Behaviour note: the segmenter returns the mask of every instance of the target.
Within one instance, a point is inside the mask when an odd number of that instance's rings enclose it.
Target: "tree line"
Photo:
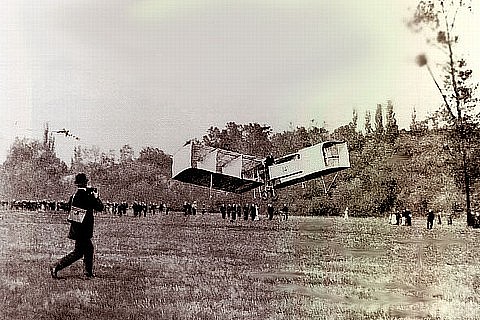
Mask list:
[[[395,116],[393,103],[389,101],[383,105],[378,103],[374,117],[367,110],[362,129],[358,123],[359,114],[354,109],[351,122],[330,132],[326,129],[313,124],[309,127],[293,127],[282,132],[274,132],[270,126],[256,123],[240,124],[230,122],[223,128],[211,127],[197,143],[252,155],[261,158],[271,155],[279,157],[323,141],[332,140],[346,141],[349,148],[351,168],[340,172],[327,194],[324,185],[332,182],[333,176],[313,180],[279,190],[278,206],[288,205],[293,213],[308,215],[337,215],[348,206],[351,214],[359,216],[381,216],[394,209],[407,207],[415,212],[423,213],[426,208],[448,211],[462,206],[462,181],[455,158],[447,146],[446,129],[440,128],[433,118],[418,122],[414,112],[409,130],[399,130]],[[0,171],[2,198],[31,200],[52,199],[65,200],[71,193],[73,176],[78,172],[86,172],[100,191],[103,199],[113,202],[164,202],[175,208],[180,208],[184,201],[197,201],[216,208],[222,202],[241,203],[261,202],[258,190],[237,195],[181,183],[171,179],[172,157],[157,147],[150,146],[142,148],[136,158],[132,148],[127,144],[120,149],[118,158],[113,152],[106,153],[96,148],[75,147],[70,165],[65,164],[55,155],[55,144],[47,126],[42,141],[16,138]],[[476,177],[479,173],[471,171],[471,176]]]

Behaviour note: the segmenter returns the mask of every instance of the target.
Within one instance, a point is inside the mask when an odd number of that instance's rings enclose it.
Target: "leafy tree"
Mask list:
[[[83,160],[82,155],[82,148],[79,146],[75,146],[74,149],[73,156],[71,160],[71,167],[72,171],[77,172],[83,172],[84,170]]]
[[[399,188],[398,197],[398,205],[401,207],[407,207],[420,214],[426,214],[425,209],[431,208],[437,211],[449,211],[458,197],[453,196],[459,191],[453,184],[453,179],[452,164],[449,155],[443,148],[445,140],[444,132],[431,130],[420,136],[415,134],[414,132],[402,130],[395,144],[395,154],[388,160],[391,164],[391,169],[390,174],[397,179]],[[448,198],[443,197],[448,194]]]
[[[328,140],[330,137],[328,130],[323,127],[319,127],[313,126],[306,128],[302,126],[291,130],[273,134],[271,139],[272,143],[272,154],[276,157],[280,157],[297,151],[300,149],[311,146],[320,142]]]
[[[365,129],[365,133],[367,136],[372,134],[373,132],[372,126],[371,123],[371,114],[369,110],[367,110],[365,114],[365,121],[364,125]]]
[[[12,199],[23,199],[27,200],[36,199],[53,199],[64,196],[65,190],[65,186],[62,179],[67,172],[67,166],[60,159],[56,157],[54,150],[54,144],[48,140],[41,143],[37,140],[18,139],[17,138],[11,147],[7,158],[2,167],[2,172],[3,176],[5,195]]]
[[[386,120],[385,133],[386,137],[385,138],[386,142],[390,143],[394,143],[399,134],[399,130],[395,116],[393,104],[391,100],[388,100],[386,108],[387,108],[386,113]]]
[[[239,125],[234,122],[229,122],[224,129],[221,130],[216,127],[210,127],[203,139],[203,143],[208,146],[214,147],[247,154],[259,157],[264,157],[270,153],[271,153],[271,144],[270,137],[272,130],[270,126],[262,125],[255,123],[251,123],[244,125]]]
[[[209,146],[217,148],[221,148],[222,142],[222,133],[219,128],[213,126],[208,129],[207,133],[203,138],[203,143],[204,143]]]
[[[269,138],[272,131],[270,126],[261,125],[257,123],[249,123],[248,125],[244,125],[241,130],[243,138],[243,142],[242,144],[244,147],[242,151],[248,154],[263,158],[270,154],[272,151],[272,144]]]
[[[358,113],[353,109],[352,121],[347,125],[342,126],[334,130],[332,134],[332,138],[338,140],[342,141],[346,141],[350,152],[355,151],[361,151],[365,143],[365,138],[361,131],[357,130]]]
[[[375,116],[375,133],[378,139],[379,137],[379,139],[383,136],[384,132],[383,117],[382,106],[381,104],[377,104],[377,106]]]
[[[166,154],[161,150],[157,148],[149,147],[145,147],[140,151],[139,155],[138,162],[143,164],[152,166],[159,170],[161,174],[167,177],[171,177],[171,170],[172,160],[170,156]]]
[[[411,118],[410,128],[409,128],[412,133],[416,135],[420,135],[425,134],[428,130],[428,126],[426,122],[428,120],[419,121],[417,120],[416,109],[414,108],[412,113]]]
[[[392,209],[396,203],[398,188],[397,178],[389,173],[391,170],[391,165],[388,160],[391,152],[386,147],[386,143],[371,136],[366,138],[363,147],[359,152],[353,151],[350,154],[351,168],[344,173],[345,182],[340,192],[344,193],[345,204],[349,207],[351,212],[356,215],[371,215],[380,216]]]
[[[227,123],[226,128],[222,131],[223,135],[223,142],[225,149],[233,151],[239,151],[243,150],[242,127],[234,122],[231,122]]]
[[[441,67],[439,71],[443,80],[440,84],[435,77],[425,54],[417,55],[417,65],[426,67],[443,99],[441,113],[448,129],[451,150],[455,152],[460,164],[459,171],[461,172],[466,200],[467,225],[472,226],[474,222],[471,210],[470,188],[471,182],[470,170],[471,162],[472,143],[478,128],[478,119],[474,115],[474,110],[477,100],[474,94],[479,84],[472,81],[473,70],[468,67],[466,60],[457,52],[457,45],[459,41],[459,36],[456,32],[456,25],[459,15],[472,11],[471,1],[455,0],[445,1],[433,0],[431,1],[420,1],[408,25],[414,32],[421,32],[427,37],[427,42],[434,48],[439,48],[445,59],[437,64]]]
[[[210,146],[236,152],[242,152],[244,147],[243,142],[242,131],[242,127],[234,122],[230,122],[226,124],[226,128],[221,130],[216,127],[211,127],[203,138],[203,142],[208,146]]]
[[[134,154],[134,150],[133,149],[130,145],[127,144],[123,146],[122,147],[120,150],[120,163],[128,163],[133,161]]]
[[[297,146],[295,132],[293,131],[284,131],[280,133],[274,133],[271,138],[272,144],[272,156],[278,157],[294,152],[296,149],[296,144]]]

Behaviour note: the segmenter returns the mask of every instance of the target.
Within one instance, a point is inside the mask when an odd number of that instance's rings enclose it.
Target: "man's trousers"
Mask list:
[[[73,251],[61,259],[56,266],[56,270],[59,271],[67,267],[83,257],[84,266],[85,270],[85,273],[89,274],[93,274],[93,262],[94,248],[91,239],[79,239],[75,241],[75,247]]]

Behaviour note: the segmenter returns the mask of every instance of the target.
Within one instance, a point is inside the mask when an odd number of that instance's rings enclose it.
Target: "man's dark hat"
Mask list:
[[[83,185],[87,184],[88,180],[85,174],[86,173],[80,173],[75,176],[75,185]]]

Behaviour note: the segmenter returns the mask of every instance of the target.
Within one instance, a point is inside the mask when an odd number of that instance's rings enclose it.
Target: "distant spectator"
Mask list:
[[[222,219],[226,219],[226,209],[225,204],[221,204],[220,209],[221,214],[222,218]]]
[[[243,208],[243,218],[244,220],[248,220],[249,214],[249,207],[248,203],[246,203]]]
[[[412,214],[410,210],[409,209],[405,209],[404,214],[405,214],[406,224],[407,226],[411,226],[412,224]]]
[[[395,210],[396,224],[396,225],[400,225],[400,222],[401,216],[400,212],[396,211]]]
[[[272,204],[270,203],[268,203],[267,209],[268,219],[271,220],[273,219],[274,213],[274,208]]]
[[[474,222],[473,226],[474,228],[478,228],[480,225],[480,214],[479,212],[475,212],[473,215]]]
[[[192,215],[196,215],[197,211],[197,201],[193,201],[193,204],[191,206],[191,211]]]
[[[237,204],[236,207],[236,215],[238,219],[240,219],[242,214],[242,206],[239,204]]]
[[[252,221],[254,221],[256,217],[257,213],[257,211],[255,206],[256,205],[252,203],[250,209],[250,216]]]
[[[396,222],[396,216],[395,212],[391,212],[390,215],[389,220],[389,224],[390,224],[394,225]]]
[[[230,220],[231,222],[236,221],[237,211],[237,204],[233,204],[231,212],[231,220]]]
[[[432,229],[433,227],[434,220],[435,218],[435,214],[434,214],[432,209],[430,209],[428,210],[427,221],[427,229]]]
[[[252,220],[258,221],[260,220],[259,209],[259,207],[256,203],[254,206],[255,214],[255,218]]]
[[[288,209],[289,211],[287,204],[284,204],[284,205],[282,209],[283,218],[284,220],[288,220]],[[348,210],[348,206],[347,209],[345,210]]]

